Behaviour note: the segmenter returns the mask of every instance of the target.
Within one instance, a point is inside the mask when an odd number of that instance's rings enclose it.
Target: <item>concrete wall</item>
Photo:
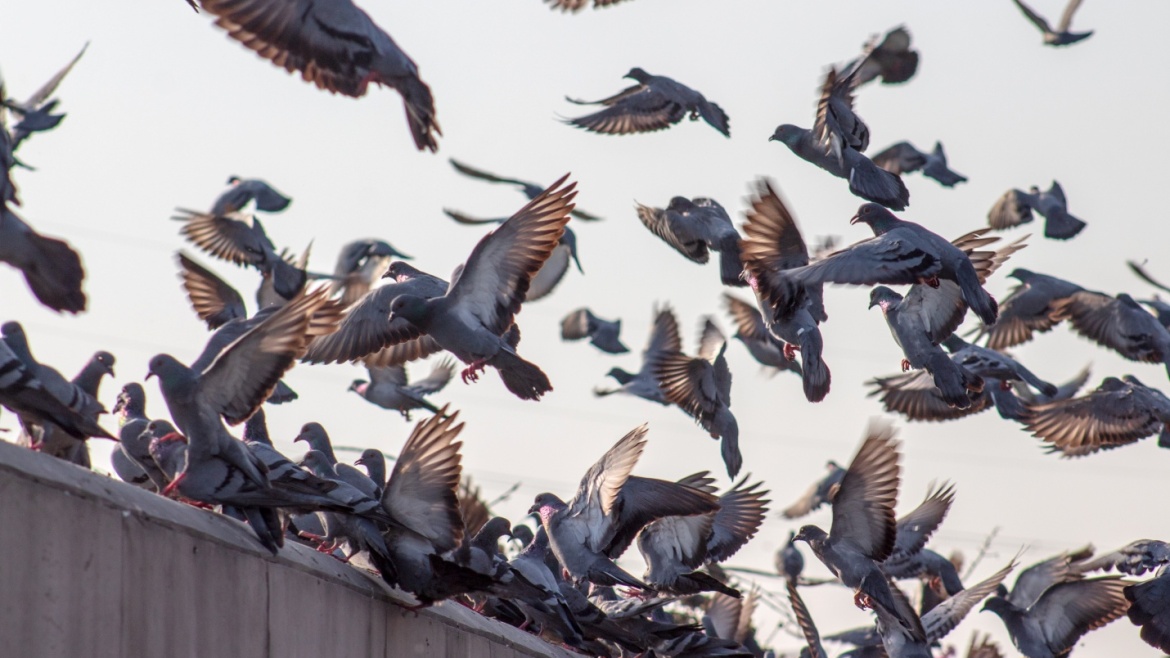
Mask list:
[[[457,604],[443,603],[415,615],[396,604],[413,602],[406,594],[388,589],[377,576],[290,542],[275,558],[262,548],[245,525],[215,514],[187,506],[0,440],[0,656],[200,658],[325,658],[427,656],[490,658],[573,655],[508,626],[480,616]]]

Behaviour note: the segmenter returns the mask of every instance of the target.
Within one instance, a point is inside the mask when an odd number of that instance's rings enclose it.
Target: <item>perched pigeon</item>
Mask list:
[[[881,42],[874,44],[877,35],[865,46],[866,52],[858,59],[842,67],[846,71],[856,68],[857,85],[862,85],[880,77],[882,84],[898,84],[908,81],[916,73],[919,62],[919,53],[910,47],[911,39],[909,31],[902,25],[887,32]]]
[[[671,482],[634,476],[630,474],[645,446],[647,427],[643,425],[628,433],[600,458],[585,474],[575,495],[567,504],[552,493],[543,493],[537,496],[528,513],[539,515],[542,526],[548,534],[552,551],[574,580],[586,580],[603,586],[620,584],[643,589],[647,586],[612,562],[623,553],[643,527],[657,519],[670,516],[689,516],[714,512],[719,509],[717,499],[709,493]]]
[[[238,212],[217,215],[178,208],[173,220],[185,222],[179,232],[194,245],[213,256],[240,266],[252,265],[265,276],[271,277],[277,293],[285,299],[290,299],[303,289],[307,280],[306,271],[287,261],[278,253],[259,219],[254,215]]]
[[[1080,286],[1060,279],[1021,268],[1016,268],[1006,276],[1021,281],[1000,304],[998,319],[994,325],[981,327],[977,338],[987,334],[987,347],[994,350],[1001,351],[1031,340],[1034,333],[1043,333],[1052,329],[1059,322],[1052,318],[1056,302],[1082,290]]]
[[[522,193],[530,200],[537,198],[544,191],[545,186],[518,179],[500,176],[475,168],[451,158],[449,162],[455,170],[464,175],[494,183],[499,183],[517,186]],[[575,218],[585,221],[596,221],[602,218],[578,208],[574,208],[570,214]],[[473,223],[485,223],[489,221],[496,221],[501,224],[504,219],[497,220],[477,220]],[[458,215],[457,221],[466,217],[461,214],[448,212],[452,216]]]
[[[512,327],[514,318],[520,309],[533,276],[550,256],[562,234],[573,206],[575,183],[566,184],[567,174],[479,242],[468,259],[461,273],[443,297],[431,298],[410,294],[399,295],[391,304],[390,322],[403,317],[409,326],[404,335],[394,337],[392,343],[404,342],[425,334],[469,366],[462,373],[464,381],[475,381],[480,370],[489,365],[496,368],[508,390],[521,399],[536,400],[553,388],[548,378],[537,366],[522,359],[502,336]]]
[[[1042,591],[1031,605],[1018,604],[1010,598],[995,596],[988,599],[984,606],[1002,619],[1017,649],[1028,658],[1054,658],[1067,655],[1085,633],[1103,626],[1126,614],[1129,604],[1123,592],[1129,583],[1114,575],[1101,578],[1072,581],[1052,585]]]
[[[990,211],[988,217],[991,228],[1001,230],[1032,222],[1034,210],[1046,219],[1044,235],[1049,238],[1063,240],[1070,239],[1080,233],[1087,224],[1068,213],[1066,197],[1058,182],[1054,181],[1048,191],[1043,192],[1035,185],[1026,193],[1016,189],[1009,190],[1000,197]]]
[[[829,459],[826,463],[826,474],[811,485],[799,499],[782,511],[782,516],[787,519],[793,519],[802,517],[818,509],[823,505],[833,501],[846,474],[847,470],[834,461]]]
[[[79,254],[65,241],[41,235],[9,209],[6,204],[0,204],[0,262],[6,263],[21,271],[29,287],[40,302],[49,308],[59,312],[77,313],[86,310],[87,299],[82,287],[85,275]],[[0,125],[0,133],[5,129]]]
[[[435,117],[434,101],[429,86],[419,78],[417,66],[367,14],[350,0],[201,0],[202,8],[217,17],[215,24],[248,48],[290,72],[299,70],[305,80],[313,82],[318,88],[352,97],[363,97],[370,82],[395,88],[402,96],[409,126],[417,149],[437,151],[436,137],[441,131]]]
[[[310,450],[320,453],[325,463],[333,470],[335,475],[341,480],[356,488],[367,496],[371,496],[377,485],[356,467],[339,461],[336,456],[329,434],[321,424],[316,422],[310,422],[304,424],[297,436],[293,438],[294,443],[303,441],[308,445]]]
[[[602,397],[617,393],[633,395],[654,402],[665,405],[669,404],[659,384],[655,371],[660,355],[670,353],[681,352],[682,346],[676,319],[670,307],[654,310],[654,320],[649,341],[642,355],[642,366],[638,373],[630,373],[618,367],[613,368],[607,373],[619,383],[619,388],[613,389],[594,388],[594,395]]]
[[[142,439],[148,443],[150,456],[163,474],[168,484],[176,480],[186,467],[187,459],[187,438],[178,433],[177,429],[168,421],[160,419],[150,421],[142,435]],[[164,487],[159,493],[168,496],[173,494]]]
[[[807,542],[814,553],[845,585],[856,591],[855,602],[860,606],[867,599],[872,607],[880,606],[896,615],[900,626],[914,639],[921,641],[926,638],[921,623],[912,610],[904,611],[897,606],[890,585],[879,564],[890,556],[896,545],[896,525],[894,513],[900,477],[899,445],[890,426],[872,422],[866,437],[846,472],[832,505],[833,520],[829,534],[815,525],[803,526],[794,539]]]
[[[1024,425],[1029,432],[1048,443],[1048,452],[1059,452],[1065,457],[1077,457],[1123,446],[1155,434],[1159,434],[1159,447],[1170,447],[1170,431],[1166,428],[1170,420],[1170,400],[1161,391],[1144,385],[1132,376],[1126,376],[1123,380],[1112,377],[1105,378],[1097,389],[1081,397],[1040,404],[1028,408]]]
[[[775,553],[774,565],[778,574],[785,577],[790,582],[795,583],[799,578],[803,570],[805,561],[803,555],[795,545],[795,531],[790,531],[788,539],[784,545]]]
[[[79,440],[60,428],[50,423],[35,427],[30,425],[27,429],[32,441],[39,451],[70,462],[86,468],[92,468],[87,443]],[[95,353],[70,383],[94,401],[98,399],[101,380],[106,376],[114,377],[115,357],[104,350]],[[95,422],[100,414],[105,412],[103,406],[100,411],[93,416]]]
[[[375,239],[362,239],[345,244],[339,253],[333,275],[333,292],[341,291],[341,301],[345,306],[349,306],[363,298],[385,273],[394,259],[409,260],[413,257],[400,252],[387,242]]]
[[[27,99],[21,102],[5,97],[0,92],[0,99],[5,107],[20,118],[11,130],[11,150],[16,151],[22,142],[33,133],[51,130],[57,126],[66,115],[53,113],[58,103],[56,99],[49,100],[56,89],[88,49],[88,41],[75,57]]]
[[[1170,604],[1170,569],[1163,567],[1156,577],[1142,583],[1131,584],[1124,588],[1123,593],[1129,604],[1127,612],[1130,621],[1141,628],[1140,635],[1143,641],[1165,653],[1170,653]]]
[[[1085,39],[1092,35],[1093,31],[1078,33],[1069,31],[1073,16],[1083,0],[1069,0],[1060,21],[1054,30],[1045,19],[1030,8],[1021,0],[1013,0],[1017,6],[1024,14],[1030,22],[1034,24],[1043,34],[1043,44],[1053,46],[1063,46],[1070,45]]]
[[[745,285],[739,276],[743,268],[740,261],[740,237],[726,211],[720,204],[712,199],[699,197],[691,200],[678,196],[672,198],[666,208],[656,208],[637,204],[637,215],[645,227],[688,259],[704,265],[709,259],[709,250],[720,253],[720,275],[724,285],[740,286]]]
[[[250,202],[254,202],[256,210],[267,212],[279,212],[285,210],[292,200],[280,193],[263,180],[257,179],[245,179],[232,175],[227,182],[230,187],[217,198],[209,212],[214,215],[223,215],[229,213],[241,211]]]
[[[571,102],[584,105],[605,105],[606,109],[586,116],[568,120],[566,122],[593,132],[605,134],[626,134],[659,131],[678,123],[689,114],[692,121],[701,118],[729,138],[729,121],[725,112],[716,104],[708,101],[702,94],[665,76],[652,75],[640,68],[634,67],[624,77],[639,83],[610,97],[594,102],[566,99]]]
[[[958,183],[967,182],[968,178],[949,169],[942,143],[936,141],[933,151],[929,153],[920,151],[908,142],[904,141],[890,146],[873,157],[874,164],[883,169],[897,175],[922,171],[923,175],[936,181],[945,187],[952,188]]]
[[[690,357],[680,351],[656,353],[653,363],[653,372],[666,400],[688,414],[713,438],[721,439],[721,454],[729,477],[736,477],[742,465],[742,456],[738,444],[739,431],[738,424],[730,409],[732,376],[725,357],[727,339],[709,318],[705,318],[700,340],[698,356]]]
[[[1115,569],[1121,573],[1134,576],[1140,576],[1159,569],[1170,563],[1170,543],[1158,540],[1142,539],[1130,543],[1115,551],[1074,563],[1073,568],[1083,573],[1099,570]]]
[[[453,361],[448,358],[436,363],[428,377],[409,385],[405,366],[368,367],[369,380],[354,380],[348,390],[358,393],[361,397],[374,404],[385,409],[399,411],[406,421],[410,421],[410,409],[425,409],[433,413],[438,413],[438,407],[426,400],[425,396],[442,390],[450,380],[455,369]]]
[[[647,564],[643,580],[656,591],[676,595],[684,595],[707,591],[718,591],[738,598],[739,592],[697,569],[706,563],[719,563],[731,557],[756,534],[767,513],[767,490],[760,490],[762,481],[749,486],[745,477],[719,498],[719,511],[695,516],[673,516],[661,518],[645,526],[638,535],[637,545]],[[679,482],[694,488],[714,493],[709,479],[704,472]]]
[[[772,335],[768,330],[761,313],[756,306],[743,301],[729,293],[724,293],[723,297],[737,331],[732,337],[741,341],[755,360],[770,369],[773,374],[782,371],[789,371],[799,375],[803,374],[801,365],[798,360],[788,358],[784,352],[786,343]]]
[[[355,465],[360,465],[365,466],[368,476],[376,485],[380,497],[385,488],[387,475],[386,470],[386,462],[385,455],[379,450],[371,448],[363,451],[357,460],[355,460]]]
[[[809,402],[819,402],[828,394],[831,383],[831,374],[822,357],[823,339],[818,324],[827,319],[823,304],[823,283],[804,284],[796,294],[787,286],[786,271],[808,265],[809,259],[807,247],[793,217],[784,202],[767,180],[760,180],[743,228],[745,236],[741,244],[745,278],[755,293],[763,322],[772,336],[784,342],[783,355],[791,361],[798,349],[802,355],[801,370],[804,393]],[[785,303],[784,294],[799,296],[798,303]]]
[[[327,511],[317,511],[325,531],[324,535],[318,538],[324,545],[324,550],[332,551],[341,540],[345,540],[351,549],[346,553],[346,560],[361,551],[368,551],[375,566],[386,564],[391,560],[389,550],[376,522],[390,522],[390,517],[382,510],[380,498],[375,497],[380,493],[374,486],[364,491],[350,484],[339,476],[333,465],[329,464],[322,453],[311,449],[304,457],[302,465],[318,477],[336,486],[325,494],[330,498],[352,508],[354,513]]]
[[[1079,291],[1054,303],[1051,318],[1055,322],[1067,319],[1076,332],[1132,361],[1164,364],[1170,377],[1170,331],[1151,314],[1126,293],[1111,297],[1101,293],[1089,291]]]
[[[596,316],[587,308],[583,307],[569,313],[561,322],[561,334],[562,340],[571,341],[589,338],[591,344],[604,352],[612,354],[621,354],[629,352],[628,347],[621,343],[619,336],[621,328],[621,320],[605,320]]]

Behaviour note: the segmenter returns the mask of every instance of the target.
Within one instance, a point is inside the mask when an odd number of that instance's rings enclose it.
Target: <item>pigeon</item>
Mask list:
[[[249,265],[255,267],[265,276],[270,277],[277,293],[285,299],[290,299],[303,289],[307,280],[306,272],[287,261],[277,253],[260,220],[254,215],[238,212],[232,212],[220,215],[178,208],[173,220],[185,222],[179,232],[195,246],[215,257],[242,266]]]
[[[763,322],[772,336],[784,343],[782,354],[789,360],[793,360],[795,351],[799,350],[802,356],[801,367],[802,382],[806,400],[817,403],[827,396],[831,383],[831,374],[822,357],[823,341],[818,324],[827,319],[823,304],[823,284],[815,283],[802,287],[799,293],[801,303],[783,304],[781,291],[790,294],[784,277],[786,271],[808,265],[809,257],[807,247],[791,212],[768,180],[760,180],[743,226],[745,236],[742,242],[743,276],[755,294]]]
[[[365,466],[369,478],[375,484],[380,497],[385,488],[386,482],[386,464],[385,455],[379,450],[370,448],[363,451],[355,462],[355,465],[360,465]]]
[[[657,592],[675,595],[685,595],[708,591],[715,591],[739,598],[739,592],[698,569],[703,564],[721,562],[731,557],[756,534],[767,513],[767,490],[760,490],[762,481],[748,486],[746,476],[719,497],[719,511],[697,516],[671,516],[658,519],[645,526],[637,536],[637,547],[648,565],[643,580]],[[710,478],[703,472],[679,482],[692,488],[714,493]]]
[[[919,61],[919,53],[910,47],[911,37],[909,31],[903,26],[899,26],[887,32],[881,42],[874,45],[876,35],[865,47],[866,52],[858,59],[845,65],[841,69],[847,71],[855,68],[858,87],[880,77],[882,84],[898,84],[908,81],[916,73]]]
[[[582,307],[569,313],[561,322],[561,340],[572,341],[588,338],[593,345],[602,351],[611,354],[621,354],[629,352],[629,348],[622,344],[619,338],[621,327],[621,320],[605,320],[596,316],[587,308]]]
[[[1060,21],[1054,30],[1045,19],[1030,8],[1021,0],[1013,0],[1017,6],[1024,14],[1030,22],[1036,26],[1043,34],[1043,44],[1051,46],[1067,46],[1085,39],[1092,35],[1093,31],[1078,33],[1069,31],[1073,16],[1083,0],[1069,0]]]
[[[281,212],[287,208],[291,200],[260,179],[243,179],[234,175],[229,177],[227,182],[230,187],[217,198],[212,206],[210,213],[218,216],[241,211],[250,202],[254,202],[256,210],[267,212]]]
[[[353,304],[348,307],[337,331],[316,339],[310,344],[303,361],[309,363],[337,363],[364,359],[368,366],[383,367],[399,365],[411,360],[422,359],[443,349],[432,337],[419,335],[413,325],[404,318],[390,318],[391,304],[400,295],[411,295],[426,298],[441,298],[449,288],[447,281],[418,270],[403,261],[394,261],[383,275],[393,282],[371,290]]]
[[[426,400],[425,396],[442,390],[450,380],[455,369],[453,361],[449,357],[436,364],[426,378],[409,385],[405,366],[368,367],[369,381],[357,379],[353,381],[348,390],[355,392],[369,402],[385,409],[399,411],[406,421],[410,421],[410,409],[425,409],[433,413],[438,413],[438,407]]]
[[[461,273],[444,296],[434,299],[412,294],[399,295],[391,304],[390,322],[403,317],[409,326],[405,333],[392,339],[396,344],[425,334],[468,366],[461,375],[465,382],[478,380],[478,371],[489,365],[496,368],[508,390],[521,399],[536,400],[553,388],[539,367],[522,359],[502,336],[512,327],[515,315],[520,309],[533,276],[550,256],[569,219],[573,204],[575,183],[566,184],[568,174],[478,242]]]
[[[1065,457],[1078,457],[1127,445],[1154,434],[1159,434],[1159,446],[1170,448],[1170,431],[1166,428],[1170,419],[1170,399],[1159,390],[1146,386],[1130,374],[1122,379],[1108,377],[1093,391],[1082,397],[1040,404],[1028,407],[1024,424],[1026,430],[1049,444],[1046,448],[1049,453],[1058,452]]]
[[[513,178],[499,176],[471,166],[451,158],[449,162],[455,170],[464,175],[494,183],[500,183],[517,186],[529,201],[537,198],[544,191],[545,186],[526,181]],[[471,219],[462,214],[451,211],[444,211],[458,221],[476,223],[503,222],[505,218],[494,220]],[[578,208],[574,208],[570,213],[574,218],[586,221],[597,221],[602,218]]]
[[[1114,569],[1123,574],[1134,576],[1140,576],[1158,569],[1170,563],[1170,543],[1158,540],[1142,539],[1130,543],[1115,551],[1089,559],[1077,562],[1072,565],[1075,570],[1084,573],[1100,570],[1108,571]]]
[[[969,393],[969,406],[962,408],[950,406],[941,396],[939,389],[935,385],[933,375],[923,369],[889,376],[877,377],[867,383],[874,387],[869,396],[878,397],[886,411],[902,415],[911,421],[940,422],[959,419],[982,412],[994,407],[1002,418],[1013,421],[1022,421],[1026,414],[1025,403],[1016,393],[1015,385],[1027,386],[1019,382],[1003,381],[971,371],[985,381],[981,393]],[[964,364],[952,354],[951,359],[959,365]]]
[[[1128,294],[1122,293],[1114,297],[1091,291],[1079,291],[1054,303],[1051,318],[1055,322],[1067,319],[1074,331],[1132,361],[1164,364],[1170,377],[1170,331]]]
[[[1083,290],[1080,286],[1058,278],[1017,267],[1007,276],[1021,282],[1003,300],[999,307],[999,317],[994,325],[979,327],[977,339],[987,335],[987,348],[1000,351],[1030,341],[1035,333],[1044,333],[1052,329],[1058,322],[1052,318],[1056,302]]]
[[[85,277],[85,273],[79,254],[65,241],[40,234],[8,208],[6,203],[0,205],[0,261],[20,270],[33,294],[43,305],[55,311],[75,314],[86,310],[87,298],[82,288]],[[0,124],[0,133],[5,129]]]
[[[318,512],[325,532],[323,536],[317,538],[323,545],[320,550],[332,552],[343,538],[351,548],[346,554],[345,562],[361,551],[368,552],[375,567],[387,563],[391,560],[388,548],[376,522],[391,522],[390,517],[382,510],[380,498],[375,497],[379,493],[374,486],[365,491],[353,486],[339,476],[333,465],[329,464],[322,453],[310,449],[302,460],[302,465],[318,477],[336,486],[325,494],[330,498],[352,508],[354,513]]]
[[[1014,189],[1009,190],[1000,197],[990,211],[988,217],[990,227],[997,230],[1002,230],[1034,221],[1033,210],[1046,219],[1044,234],[1048,238],[1066,240],[1076,236],[1085,228],[1086,223],[1068,213],[1066,197],[1058,182],[1054,181],[1051,186],[1045,193],[1033,185],[1027,193]]]
[[[740,236],[733,225],[730,217],[721,205],[712,199],[699,197],[689,200],[684,197],[677,196],[672,198],[665,209],[637,204],[638,217],[646,228],[691,261],[704,265],[709,260],[709,250],[720,253],[720,274],[723,285],[740,286],[745,285],[739,276],[743,268],[740,261]]]
[[[50,423],[36,427],[29,427],[29,434],[39,451],[70,462],[88,469],[92,467],[87,444],[83,441],[79,441],[67,432]],[[106,376],[114,377],[115,357],[108,352],[100,351],[94,354],[78,374],[69,382],[95,402],[98,398],[101,380]],[[100,413],[104,413],[104,408],[94,417],[95,422]]]
[[[186,468],[187,458],[187,438],[178,433],[177,429],[168,421],[161,419],[156,419],[149,422],[141,437],[149,445],[149,454],[165,477],[168,484],[176,480]],[[164,487],[159,494],[170,496],[173,490],[169,491]]]
[[[790,531],[788,539],[784,545],[776,552],[774,561],[776,570],[779,575],[784,576],[789,582],[796,583],[799,579],[804,567],[804,557],[795,544],[795,531]]]
[[[202,9],[216,16],[215,24],[246,47],[290,72],[300,71],[304,80],[313,82],[318,88],[351,97],[364,97],[370,82],[395,88],[402,96],[410,130],[418,150],[436,151],[438,147],[436,136],[443,134],[435,117],[434,101],[429,87],[419,76],[417,65],[398,46],[365,12],[350,0],[202,0]]]
[[[515,576],[540,592],[539,598],[526,598],[514,601],[518,604],[529,619],[535,618],[541,625],[542,629],[548,625],[555,625],[563,639],[570,644],[579,643],[583,632],[573,615],[564,596],[561,592],[556,576],[545,563],[550,551],[548,537],[544,528],[539,528],[530,543],[508,562]]]
[[[692,121],[701,118],[725,136],[730,137],[728,116],[718,105],[709,101],[700,93],[665,76],[652,75],[640,68],[634,67],[624,77],[639,83],[600,101],[583,101],[567,98],[572,103],[583,105],[603,105],[607,108],[582,117],[567,120],[565,122],[592,132],[604,134],[626,134],[652,132],[665,129],[680,122],[689,114]]]
[[[539,493],[528,512],[539,516],[541,527],[548,533],[551,549],[563,567],[575,581],[585,580],[604,586],[620,584],[644,590],[648,586],[612,562],[623,553],[644,526],[661,517],[698,515],[719,511],[717,499],[709,493],[676,483],[630,475],[645,446],[648,426],[642,425],[628,433],[603,455],[585,474],[575,495],[567,504],[552,493]]]
[[[814,482],[802,496],[792,504],[782,511],[783,518],[792,519],[803,517],[818,509],[825,504],[831,503],[839,490],[840,485],[846,474],[847,470],[834,461],[829,459],[826,463],[826,475]]]
[[[341,292],[341,302],[347,307],[364,297],[385,273],[394,259],[411,260],[412,257],[400,252],[387,242],[376,239],[363,239],[350,242],[342,247],[335,266],[333,277],[333,293]]]
[[[621,385],[616,389],[594,389],[594,394],[599,397],[620,393],[632,395],[664,405],[670,404],[659,384],[655,371],[660,355],[680,352],[682,347],[676,318],[669,307],[654,310],[654,320],[649,341],[642,355],[642,366],[638,373],[630,373],[618,367],[613,368],[607,373]]]
[[[590,4],[590,0],[542,0],[549,5],[551,10],[558,10],[564,13],[577,13]],[[623,0],[592,0],[592,5],[594,9],[599,9],[617,4]]]
[[[756,306],[743,301],[729,293],[724,293],[723,298],[737,330],[733,338],[740,340],[754,359],[775,374],[782,371],[789,371],[799,375],[803,374],[801,364],[796,359],[790,359],[784,354],[785,342],[775,337],[768,330],[761,313]]]
[[[858,79],[857,68],[840,77],[835,69],[830,69],[822,86],[816,119],[812,131],[792,124],[782,124],[776,128],[769,141],[780,141],[796,155],[835,176],[849,181],[849,189],[856,196],[902,211],[909,203],[909,193],[900,177],[879,167],[861,152],[868,146],[869,130],[852,109],[852,92]]]
[[[968,178],[949,169],[942,143],[936,141],[933,151],[929,153],[920,151],[908,142],[904,141],[890,146],[873,157],[874,164],[883,169],[897,175],[922,171],[923,175],[936,181],[945,187],[952,188],[959,183],[966,182]]]
[[[1031,605],[1016,604],[1010,597],[993,596],[983,605],[1002,619],[1017,650],[1028,658],[1054,658],[1067,655],[1085,633],[1101,627],[1126,614],[1129,604],[1122,591],[1130,584],[1117,576],[1106,577],[1058,583],[1043,590]]]
[[[63,120],[66,114],[53,114],[59,101],[50,98],[64,79],[88,49],[88,41],[74,58],[25,101],[19,102],[0,94],[4,106],[20,118],[11,130],[11,151],[16,151],[22,142],[35,132],[41,132],[53,129]]]
[[[697,357],[691,357],[679,351],[659,351],[654,357],[652,366],[654,375],[666,401],[676,406],[691,417],[713,438],[721,440],[721,455],[730,478],[737,477],[743,460],[738,444],[739,431],[738,424],[730,409],[732,376],[725,357],[727,339],[709,317],[704,320]]]
[[[829,533],[814,525],[807,525],[800,528],[794,540],[807,542],[814,553],[845,586],[855,589],[855,602],[860,606],[867,599],[872,607],[880,606],[895,615],[909,636],[921,642],[926,637],[918,616],[897,608],[890,584],[881,570],[880,564],[890,556],[896,545],[896,525],[894,513],[900,477],[899,445],[890,426],[871,421],[866,437],[846,472],[832,505],[833,521]]]
[[[1129,603],[1127,614],[1132,623],[1141,627],[1140,637],[1148,644],[1166,653],[1170,653],[1170,608],[1167,604],[1170,599],[1170,569],[1163,567],[1156,577],[1142,583],[1127,585],[1122,592]]]
[[[1059,391],[1055,385],[1041,379],[1017,361],[1006,354],[967,342],[956,334],[952,334],[942,341],[943,346],[949,351],[953,360],[978,376],[986,378],[994,378],[1003,384],[1006,390],[1008,382],[1021,381],[1036,389],[1043,395],[1051,397],[1057,395]]]
[[[297,436],[293,438],[294,443],[304,441],[308,446],[310,451],[319,452],[325,464],[334,471],[334,475],[342,481],[357,489],[367,496],[371,496],[377,485],[356,467],[339,461],[336,457],[330,436],[323,426],[315,421],[304,424]]]

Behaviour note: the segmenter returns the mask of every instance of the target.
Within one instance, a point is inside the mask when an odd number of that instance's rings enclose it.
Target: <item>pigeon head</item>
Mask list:
[[[241,178],[235,175],[232,175],[228,177],[226,184],[231,185],[238,185],[242,180]]]
[[[400,316],[413,323],[417,323],[425,318],[428,308],[426,302],[427,300],[421,297],[413,295],[400,295],[394,299],[391,305],[390,317]]]
[[[1010,614],[1013,610],[1014,606],[1005,598],[999,594],[999,591],[997,587],[997,594],[987,599],[982,607],[981,611],[990,611],[1003,618],[1006,614]]]
[[[879,204],[870,202],[861,205],[855,215],[851,218],[850,223],[855,224],[861,222],[869,225],[876,235],[880,235],[894,226],[899,220],[888,210]]]
[[[294,442],[304,441],[310,446],[311,450],[322,450],[323,446],[329,444],[330,439],[325,429],[320,423],[315,422],[311,422],[303,425],[298,435],[294,438]]]
[[[493,517],[486,523],[480,529],[476,534],[476,539],[484,538],[486,545],[498,544],[500,538],[505,536],[512,537],[511,524],[507,518],[501,517]]]
[[[106,374],[112,377],[116,376],[114,371],[115,357],[108,352],[102,351],[97,351],[91,359],[100,366]]]
[[[364,395],[369,384],[368,381],[360,379],[354,379],[347,391],[352,391],[357,393],[360,395]]]
[[[635,80],[641,83],[647,83],[652,76],[642,69],[638,67],[634,67],[623,77],[626,78]]]
[[[869,308],[879,306],[884,313],[897,304],[903,299],[902,295],[885,286],[878,286],[871,290]]]
[[[532,515],[537,515],[544,523],[559,511],[568,507],[555,495],[547,492],[539,494],[535,499],[534,503],[529,509],[528,513]]]
[[[778,141],[783,143],[791,148],[795,148],[803,136],[805,131],[801,128],[792,124],[782,124],[776,128],[773,134],[768,141]]]
[[[165,354],[158,354],[149,361],[146,379],[158,377],[160,384],[164,389],[182,382],[186,378],[192,378],[193,376],[188,367],[184,365],[172,356]]]
[[[527,525],[515,525],[511,531],[511,538],[520,543],[521,546],[526,547],[534,541],[535,536],[531,528]]]
[[[145,410],[145,393],[143,387],[135,382],[124,385],[117,397],[115,404],[111,413],[127,415],[131,413],[140,414],[144,414]]]
[[[330,477],[333,475],[332,470],[332,466],[328,461],[324,453],[317,450],[309,450],[301,460],[300,465],[307,468],[320,477]]]
[[[634,374],[630,373],[619,367],[613,367],[606,375],[617,381],[619,384],[624,385],[635,378]]]
[[[379,450],[371,449],[364,450],[355,462],[356,465],[366,465],[367,467],[371,464],[375,464],[381,461],[384,465],[385,457]]]
[[[1009,278],[1013,278],[1023,282],[1035,275],[1032,271],[1022,268],[1015,268],[1007,275]]]
[[[680,196],[676,196],[671,198],[671,199],[667,206],[667,209],[684,214],[695,209],[695,204],[689,199]]]
[[[421,271],[406,263],[401,261],[393,261],[388,267],[382,278],[391,279],[399,282],[403,282],[421,274]]]
[[[1106,377],[1102,381],[1097,390],[1100,391],[1119,391],[1126,388],[1126,384],[1122,380],[1115,377]]]
[[[792,541],[803,541],[809,544],[815,550],[827,540],[828,536],[826,532],[818,526],[812,525],[806,525],[801,527],[794,537]]]

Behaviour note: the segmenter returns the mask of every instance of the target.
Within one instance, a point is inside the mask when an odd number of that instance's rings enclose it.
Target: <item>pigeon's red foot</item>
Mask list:
[[[901,368],[902,372],[910,371],[913,367],[907,358],[903,358],[901,361]]]
[[[461,378],[465,384],[466,384],[478,381],[479,376],[478,373],[483,371],[486,366],[486,359],[476,359],[461,372]]]
[[[873,609],[873,601],[868,595],[861,591],[857,591],[855,594],[854,601],[856,606],[861,609]]]
[[[530,624],[532,620],[526,617],[524,622],[518,627],[518,630],[525,631]]]
[[[164,497],[172,497],[172,495],[180,484],[186,477],[186,471],[182,472],[176,478],[163,489],[161,493]]]
[[[1011,382],[1004,380],[1000,380],[1000,389],[1004,391],[1010,391],[1012,388]]]
[[[785,358],[789,361],[795,360],[796,354],[799,350],[799,346],[789,343],[785,343],[782,351]]]

